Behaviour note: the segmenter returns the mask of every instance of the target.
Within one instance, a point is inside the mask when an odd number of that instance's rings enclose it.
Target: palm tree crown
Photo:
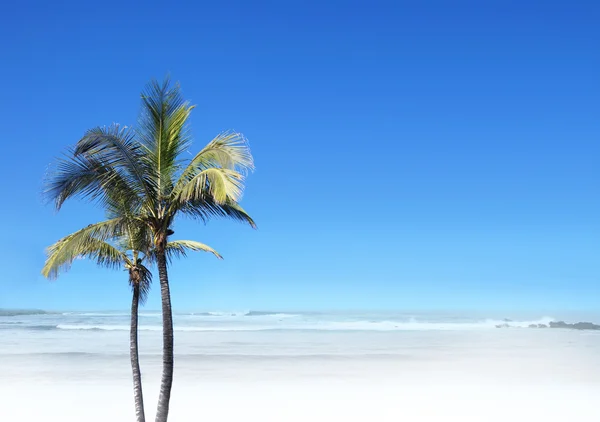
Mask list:
[[[245,174],[253,169],[253,159],[246,140],[240,133],[230,131],[219,134],[189,161],[183,161],[180,155],[190,147],[189,131],[187,122],[193,107],[183,100],[178,85],[171,87],[168,80],[163,83],[151,82],[142,96],[142,110],[139,120],[139,128],[133,130],[114,124],[108,128],[100,127],[89,130],[64,159],[59,161],[54,173],[49,177],[45,192],[48,198],[54,201],[56,208],[60,209],[67,199],[76,196],[97,201],[105,208],[110,207],[115,198],[128,204],[131,214],[144,223],[153,233],[155,246],[160,248],[177,215],[182,214],[205,221],[212,217],[229,217],[255,226],[254,220],[237,204],[242,197]],[[98,234],[108,237],[121,229],[122,219],[116,218],[111,224],[98,229]]]

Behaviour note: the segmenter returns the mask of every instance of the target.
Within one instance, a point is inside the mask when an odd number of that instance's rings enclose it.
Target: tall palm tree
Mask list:
[[[97,237],[99,227],[105,223],[99,223],[85,228],[62,238],[47,249],[47,259],[42,271],[43,275],[51,279],[56,279],[60,273],[68,270],[74,261],[79,258],[94,259],[99,266],[110,268],[124,268],[128,273],[128,280],[132,290],[132,296],[130,330],[130,357],[133,379],[136,418],[137,422],[145,422],[142,382],[139,362],[138,341],[138,312],[139,304],[145,304],[152,280],[152,275],[149,269],[144,265],[144,261],[152,261],[154,257],[153,251],[148,249],[150,243],[144,240],[143,228],[134,232],[131,228],[112,243]],[[172,241],[167,244],[167,256],[171,258],[180,255],[185,255],[187,250],[212,252],[217,258],[222,259],[221,255],[207,245],[191,241]]]
[[[229,217],[256,227],[254,221],[239,205],[247,172],[253,169],[253,160],[246,139],[238,132],[225,132],[218,135],[190,160],[184,155],[191,143],[188,122],[193,107],[183,99],[178,85],[166,80],[162,83],[152,81],[142,94],[142,109],[137,130],[128,130],[117,125],[89,130],[65,158],[59,162],[54,174],[49,177],[45,192],[59,209],[68,198],[78,196],[94,200],[106,208],[114,197],[126,202],[134,219],[149,230],[160,280],[163,324],[163,369],[156,418],[156,422],[167,422],[173,375],[173,325],[168,270],[167,248],[176,218],[183,215],[205,222],[212,217]],[[97,230],[101,239],[113,237],[126,222],[120,216],[107,221],[107,225]]]

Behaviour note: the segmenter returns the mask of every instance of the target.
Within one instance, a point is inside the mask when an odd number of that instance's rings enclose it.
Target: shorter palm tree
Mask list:
[[[138,348],[138,307],[146,302],[152,280],[152,272],[144,265],[144,261],[151,262],[155,261],[155,255],[149,247],[151,243],[146,231],[141,226],[134,230],[135,225],[127,224],[125,232],[118,237],[113,231],[114,239],[106,239],[111,233],[110,229],[113,225],[113,221],[109,220],[104,222],[90,225],[61,239],[47,249],[47,259],[41,274],[51,279],[56,279],[60,272],[68,271],[74,260],[84,258],[95,260],[99,266],[110,268],[123,268],[127,271],[129,276],[128,280],[132,290],[132,296],[130,330],[130,358],[133,378],[136,418],[137,422],[145,422],[142,385]],[[167,251],[169,258],[185,256],[188,251],[205,251],[214,254],[217,258],[222,259],[221,255],[209,246],[193,241],[180,240],[168,242]]]

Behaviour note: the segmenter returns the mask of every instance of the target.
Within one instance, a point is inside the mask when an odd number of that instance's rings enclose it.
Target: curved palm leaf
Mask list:
[[[43,193],[46,198],[54,202],[58,211],[66,200],[72,197],[79,196],[85,199],[98,200],[103,206],[107,205],[109,196],[127,198],[129,202],[134,203],[139,201],[136,192],[131,188],[127,175],[121,170],[110,165],[105,161],[98,160],[93,155],[75,155],[75,149],[70,149],[68,155],[57,161],[56,166],[46,177]]]
[[[188,251],[200,251],[212,253],[216,257],[222,260],[223,258],[218,252],[209,246],[205,244],[196,241],[188,240],[178,240],[174,241],[169,241],[165,249],[168,258],[171,260],[175,258],[186,257]]]
[[[98,127],[87,131],[83,138],[79,141],[73,151],[73,157],[84,156],[102,163],[119,172],[127,187],[138,196],[152,200],[153,180],[148,177],[147,170],[143,166],[144,151],[141,145],[136,141],[134,132],[117,124],[106,127]],[[131,199],[141,199],[132,195]],[[149,212],[154,208],[150,207]]]
[[[177,191],[174,191],[174,195],[171,206],[176,207],[186,202],[190,201],[203,200],[207,198],[212,198],[215,202],[220,204],[229,200],[237,202],[241,197],[243,190],[243,176],[239,173],[233,170],[222,168],[208,168],[198,173]]]
[[[183,203],[179,209],[182,214],[187,215],[193,218],[197,218],[201,220],[205,223],[212,217],[227,217],[249,225],[253,228],[257,229],[257,225],[247,212],[237,203],[232,201],[228,201],[224,204],[217,204],[209,198],[205,201],[190,201]]]
[[[47,249],[47,259],[42,271],[43,276],[55,280],[61,272],[67,271],[76,259],[84,258],[93,260],[100,266],[115,269],[123,267],[129,271],[129,281],[132,286],[139,285],[140,291],[140,302],[145,303],[152,279],[152,275],[149,269],[142,264],[142,259],[138,258],[139,250],[135,248],[140,245],[139,240],[128,236],[120,236],[116,240],[121,247],[116,246],[103,239],[112,237],[108,235],[104,226],[111,226],[111,222],[102,222],[87,227],[61,239]],[[128,253],[132,254],[131,258]]]
[[[171,262],[177,258],[187,257],[188,252],[208,252],[213,254],[218,259],[222,260],[223,258],[216,250],[205,244],[196,241],[188,240],[177,240],[173,241],[169,241],[165,248],[165,253],[168,261]],[[149,261],[155,263],[157,259],[156,250],[149,251],[148,257]]]
[[[188,184],[198,173],[211,168],[223,168],[233,170],[241,174],[240,180],[243,180],[243,176],[249,171],[254,170],[254,165],[253,158],[250,152],[246,138],[242,134],[232,131],[228,131],[220,134],[210,142],[194,157],[183,171],[179,178],[174,189],[175,195]]]
[[[187,128],[187,121],[193,107],[183,99],[178,83],[171,87],[170,82],[167,78],[161,85],[156,80],[148,84],[142,96],[142,112],[139,121],[138,139],[141,145],[145,149],[144,160],[149,175],[153,180],[156,188],[155,195],[160,198],[167,197],[173,186],[174,175],[179,170],[178,157],[189,146],[189,132]]]
[[[117,268],[131,263],[127,255],[107,242],[95,237],[94,236],[94,231],[87,228],[64,237],[47,249],[47,259],[42,270],[43,275],[51,279],[56,279],[60,272],[67,271],[75,259],[84,258],[95,260],[98,265],[110,268]]]

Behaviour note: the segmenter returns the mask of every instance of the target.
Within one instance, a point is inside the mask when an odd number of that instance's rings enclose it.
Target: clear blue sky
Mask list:
[[[134,124],[139,107],[139,93],[149,79],[170,73],[197,108],[193,114],[194,152],[223,129],[241,130],[250,140],[258,169],[249,178],[243,204],[259,223],[258,231],[228,221],[214,221],[205,226],[187,221],[176,222],[177,237],[197,239],[214,246],[226,257],[224,262],[202,254],[174,264],[171,274],[174,309],[429,309],[433,308],[524,309],[594,309],[600,300],[600,2],[504,1],[459,2],[292,1],[147,2],[139,7],[129,2],[9,2],[0,15],[2,99],[2,221],[0,307],[60,309],[127,309],[130,300],[125,273],[98,269],[82,261],[54,283],[40,277],[45,247],[62,236],[103,217],[91,204],[72,202],[59,213],[41,202],[40,187],[47,165],[91,127],[113,123]],[[148,308],[159,309],[159,288],[155,284]]]

